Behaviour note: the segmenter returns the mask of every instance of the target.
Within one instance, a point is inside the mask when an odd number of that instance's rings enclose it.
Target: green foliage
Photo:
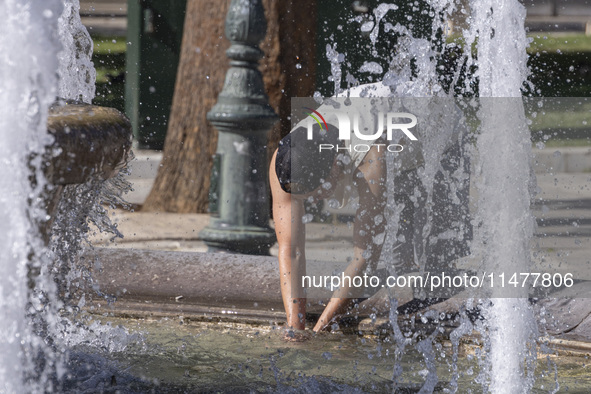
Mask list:
[[[541,34],[531,34],[530,37],[532,40],[528,49],[528,53],[535,54],[539,52],[556,53],[572,53],[591,52],[591,37],[583,34],[553,35],[545,34],[539,33]]]
[[[527,91],[530,95],[544,97],[591,97],[591,47],[589,52],[566,52],[562,53],[543,51],[531,55],[528,63],[532,73],[529,79],[532,83],[534,88]]]
[[[544,142],[544,146],[547,148],[571,147],[586,147],[591,146],[591,138],[581,138],[559,139],[553,139]]]
[[[97,105],[111,107],[115,108],[123,112],[124,108],[125,65],[125,61],[126,41],[125,37],[111,37],[93,36],[94,46],[93,55],[92,59],[97,72],[96,87],[96,96],[92,103]]]
[[[528,91],[532,96],[553,97],[591,97],[591,36],[580,34],[556,35],[534,34],[530,37],[532,41],[528,49],[530,56],[529,63],[532,73],[530,80],[535,88]]]

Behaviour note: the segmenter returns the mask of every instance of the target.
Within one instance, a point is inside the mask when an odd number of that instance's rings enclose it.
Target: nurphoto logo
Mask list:
[[[321,130],[329,131],[326,117],[331,125],[338,125],[338,139],[345,142],[345,145],[323,143],[318,145],[319,151],[330,150],[356,152],[367,152],[375,145],[380,152],[381,148],[394,153],[404,151],[404,145],[400,144],[402,138],[406,138],[412,141],[418,140],[411,130],[417,125],[417,117],[411,113],[403,112],[386,112],[380,111],[375,114],[358,110],[350,111],[331,111],[324,116],[317,111],[310,108],[304,107],[308,116],[306,124],[307,130],[307,139],[312,140],[314,135],[313,128],[314,124],[318,124]]]

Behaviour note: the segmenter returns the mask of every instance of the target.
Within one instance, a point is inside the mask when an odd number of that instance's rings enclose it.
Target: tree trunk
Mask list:
[[[316,84],[316,8],[317,0],[262,0],[265,7],[268,26],[267,35],[260,48],[266,53],[262,61],[261,69],[271,105],[281,118],[269,136],[269,151],[271,155],[281,138],[287,134],[291,128],[290,118],[291,110],[291,98],[298,97],[309,97],[313,95]]]
[[[212,156],[216,152],[217,132],[206,120],[206,114],[215,104],[229,66],[225,51],[230,46],[224,34],[224,23],[229,1],[211,0],[188,0],[178,72],[162,162],[153,187],[142,209],[148,211],[163,211],[183,213],[196,212],[207,212]],[[289,131],[290,97],[310,96],[314,91],[315,65],[315,11],[316,0],[263,0],[268,24],[267,36],[260,46],[265,55],[261,62],[261,68],[270,103],[282,119],[269,134],[269,150],[274,149],[281,137]]]

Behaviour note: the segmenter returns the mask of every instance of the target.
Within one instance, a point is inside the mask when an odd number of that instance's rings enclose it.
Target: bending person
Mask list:
[[[287,316],[287,326],[295,330],[305,329],[306,298],[299,279],[306,275],[304,201],[315,203],[334,194],[340,199],[343,185],[352,184],[360,198],[353,228],[354,257],[342,275],[352,278],[363,274],[367,267],[374,268],[380,256],[382,245],[379,235],[388,231],[391,242],[398,243],[400,239],[406,239],[396,253],[400,255],[398,263],[390,256],[397,274],[426,268],[423,256],[427,256],[427,270],[433,264],[443,267],[453,259],[452,253],[440,250],[449,243],[430,244],[429,237],[437,233],[454,231],[469,217],[454,207],[467,205],[461,195],[467,188],[468,182],[457,177],[440,178],[440,173],[454,173],[462,168],[458,147],[462,137],[461,113],[452,102],[438,99],[408,99],[402,102],[398,99],[388,100],[383,97],[404,96],[406,92],[393,91],[381,82],[361,86],[344,92],[351,97],[370,97],[374,99],[361,102],[358,107],[347,107],[345,99],[340,108],[352,114],[361,107],[360,114],[368,114],[356,128],[375,134],[375,140],[369,141],[366,135],[356,140],[355,133],[339,144],[339,130],[332,124],[338,124],[334,116],[330,117],[331,104],[325,104],[317,110],[328,118],[328,131],[315,126],[310,129],[301,121],[281,142],[272,159],[269,173],[276,233],[279,246],[279,262],[282,296]],[[417,142],[400,132],[395,136],[379,131],[385,126],[373,115],[393,111],[398,114],[402,110],[421,115],[416,130]],[[335,292],[313,329],[317,332],[325,328],[351,304],[351,289],[343,286]],[[387,223],[383,210],[387,202],[386,193],[396,205],[400,202],[406,207],[402,215],[403,223]],[[423,218],[429,199],[437,208],[437,220],[428,226],[432,231],[425,235],[414,230],[427,228]],[[386,172],[386,144],[405,145],[403,150],[393,154],[394,166]],[[436,192],[432,195],[421,189],[422,182],[438,183]],[[425,163],[422,151],[425,143],[429,149],[429,162]],[[368,147],[363,153],[350,147],[358,143]],[[417,168],[424,168],[424,178],[418,181]],[[335,149],[318,149],[322,146],[340,147],[338,155]],[[461,250],[452,243],[448,250]],[[462,240],[461,228],[458,232],[458,242]],[[443,187],[443,183],[453,183],[447,188]],[[391,139],[385,141],[382,134]],[[344,181],[348,177],[352,183]]]
[[[282,297],[287,316],[287,327],[297,330],[305,329],[306,299],[299,279],[306,274],[305,242],[304,201],[316,203],[334,194],[343,205],[347,192],[343,186],[351,185],[356,189],[359,200],[353,227],[353,258],[343,274],[351,278],[362,275],[367,267],[374,269],[380,256],[382,244],[375,244],[376,235],[384,233],[386,224],[383,218],[383,211],[386,204],[386,174],[385,149],[377,147],[382,137],[378,134],[363,153],[350,148],[356,139],[341,142],[341,153],[337,154],[337,149],[318,149],[321,145],[339,147],[338,130],[331,123],[325,131],[314,125],[311,138],[307,134],[309,129],[301,122],[280,143],[272,158],[269,170],[275,226],[279,248],[279,263]],[[351,289],[343,285],[333,295],[313,329],[317,332],[327,327],[334,318],[345,312],[352,300]],[[362,96],[384,97],[390,95],[390,88],[379,83],[362,86],[348,92],[353,96]],[[366,114],[365,124],[369,121]]]
[[[374,236],[384,232],[385,221],[376,224],[375,217],[382,214],[385,203],[385,161],[382,153],[375,146],[363,155],[353,169],[348,169],[343,160],[336,155],[325,155],[324,159],[319,159],[317,142],[327,140],[317,137],[311,144],[304,144],[306,129],[298,128],[280,142],[280,146],[272,157],[270,169],[270,183],[273,199],[273,209],[276,233],[279,246],[279,268],[281,279],[281,290],[289,328],[300,330],[305,329],[306,299],[302,289],[298,282],[305,274],[305,224],[301,219],[305,215],[304,201],[316,203],[332,195],[341,180],[350,171],[359,196],[359,206],[355,216],[353,241],[354,245],[354,258],[343,274],[352,278],[361,275],[369,264],[376,265],[382,247],[373,243]],[[316,332],[325,328],[338,315],[344,312],[351,301],[350,289],[344,285],[334,293],[314,328]],[[302,167],[298,161],[310,163],[314,169],[310,171]],[[295,139],[301,140],[294,144]]]

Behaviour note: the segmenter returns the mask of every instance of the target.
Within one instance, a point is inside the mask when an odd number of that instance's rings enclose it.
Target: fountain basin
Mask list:
[[[128,119],[116,109],[91,105],[82,103],[58,101],[50,107],[48,117],[48,130],[55,140],[51,148],[51,155],[46,162],[44,172],[50,184],[59,185],[86,183],[92,176],[103,180],[113,177],[123,165],[127,163],[132,143],[131,125]]]
[[[58,99],[49,109],[48,113],[47,126],[48,133],[53,137],[54,141],[47,149],[43,160],[42,169],[47,181],[43,195],[45,208],[50,219],[40,224],[40,230],[45,242],[49,242],[51,228],[65,185],[85,184],[92,179],[101,181],[111,178],[129,162],[132,143],[132,129],[129,120],[120,112],[113,108],[103,107],[77,102]]]
[[[67,367],[72,376],[63,383],[67,393],[85,388],[86,381],[122,392],[149,391],[193,391],[246,392],[262,390],[273,392],[297,392],[297,386],[319,391],[370,392],[393,392],[392,366],[395,362],[392,330],[386,317],[361,320],[350,336],[346,330],[316,335],[308,343],[284,343],[278,326],[285,321],[280,295],[276,257],[96,247],[80,257],[95,260],[94,284],[103,292],[118,297],[114,304],[97,299],[88,303],[79,317],[94,330],[96,321],[111,328],[101,334],[101,347],[76,345],[71,348],[72,357]],[[589,386],[584,361],[591,353],[588,339],[562,336],[546,342],[554,352],[559,384],[576,392]],[[449,363],[453,356],[453,347],[448,334],[456,327],[452,319],[447,327],[442,322],[422,324],[420,315],[408,316],[399,315],[399,326],[412,323],[413,342],[443,328],[433,345],[437,352],[435,363],[439,379],[434,392],[445,392],[454,376]],[[457,365],[459,387],[479,392],[480,386],[474,379],[479,373],[478,355],[483,349],[479,333],[474,332],[460,341]],[[399,381],[400,392],[420,392],[427,366],[421,355],[411,348],[399,361],[405,372]],[[543,392],[555,385],[553,364],[540,362],[536,372],[540,375],[533,391]],[[125,349],[112,351],[107,334],[112,329],[116,343],[121,344],[117,332],[126,329]],[[454,313],[454,302],[433,305],[433,311]],[[560,310],[546,305],[549,314]],[[87,371],[102,371],[97,376]]]
[[[147,392],[213,392],[230,393],[269,392],[393,392],[392,366],[395,362],[392,341],[388,338],[335,334],[321,334],[304,343],[287,343],[281,340],[282,332],[273,326],[257,326],[223,322],[195,322],[183,317],[133,319],[101,316],[85,321],[96,329],[96,320],[100,319],[101,325],[118,333],[123,326],[130,332],[124,349],[110,349],[112,337],[101,335],[101,346],[88,346],[82,343],[72,347],[66,380],[63,384],[63,392],[72,393],[98,389],[124,393]],[[585,358],[563,353],[560,358],[555,358],[561,389],[569,388],[569,392],[587,392],[590,380],[585,365]],[[475,380],[480,371],[477,354],[481,348],[468,342],[462,342],[459,349],[458,370],[462,372],[457,381],[462,392],[481,392],[480,384]],[[426,367],[421,355],[412,348],[400,361],[405,372],[400,379],[397,393],[420,393]],[[450,362],[452,355],[451,343],[445,340],[436,342],[438,357],[435,365],[440,381],[433,392],[446,392],[452,377]],[[553,368],[541,359],[537,372],[544,375],[536,383],[533,392],[546,392],[555,385]]]
[[[82,255],[81,259],[96,261],[93,275],[94,283],[102,293],[116,297],[117,301],[111,306],[128,314],[169,316],[167,315],[216,316],[239,317],[246,320],[285,321],[280,292],[276,259],[272,257],[243,255],[125,249],[95,248]],[[102,304],[104,308],[112,308],[100,302],[94,302],[95,308]]]
[[[193,321],[225,321],[259,325],[272,324],[285,324],[285,315],[280,293],[278,264],[275,257],[229,254],[97,247],[86,252],[79,258],[94,262],[93,287],[85,290],[91,296],[97,286],[102,293],[116,298],[116,302],[108,303],[96,298],[87,304],[86,310],[93,313],[139,318],[154,317],[183,318]],[[557,347],[583,353],[591,352],[591,307],[583,296],[572,298],[559,292],[553,298],[538,300],[535,305],[539,322],[548,333],[555,336],[552,344]],[[416,332],[429,333],[435,328],[441,328],[442,338],[449,338],[449,334],[459,323],[457,317],[465,302],[465,295],[460,295],[431,305],[415,300],[405,303],[399,298],[399,325],[404,326],[411,324]],[[389,335],[392,331],[389,318],[389,301],[386,292],[380,292],[363,302],[345,320],[340,331],[360,333],[367,335]],[[312,321],[318,317],[327,299],[311,299],[307,316]],[[436,318],[443,315],[443,319]]]

